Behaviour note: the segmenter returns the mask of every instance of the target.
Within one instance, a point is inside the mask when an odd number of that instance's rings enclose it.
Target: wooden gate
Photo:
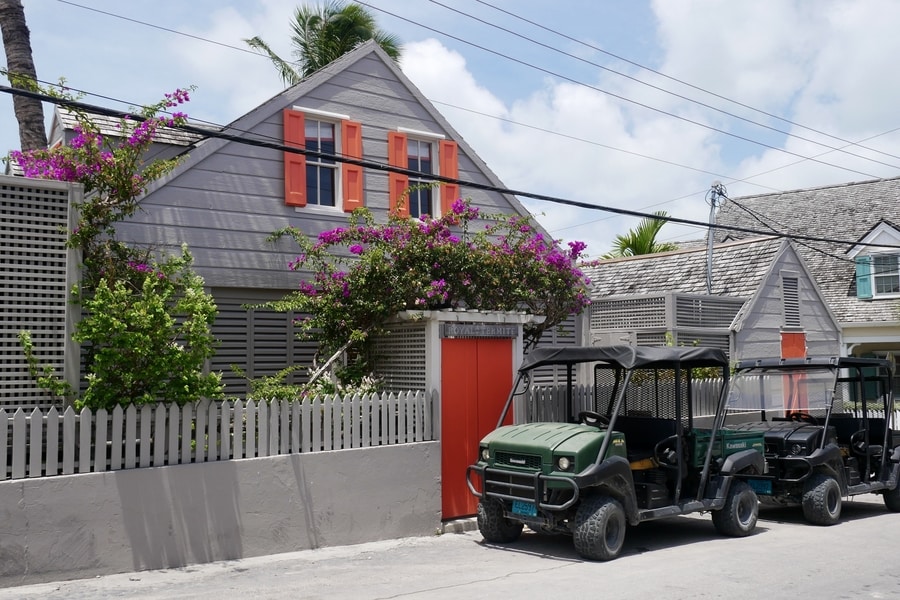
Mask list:
[[[476,511],[477,501],[468,490],[465,480],[466,467],[476,461],[479,440],[495,428],[503,406],[512,387],[513,353],[513,340],[488,338],[441,339],[441,367],[442,371],[441,398],[442,492],[442,516],[443,520],[473,515]],[[510,413],[506,419],[510,425],[513,419]]]

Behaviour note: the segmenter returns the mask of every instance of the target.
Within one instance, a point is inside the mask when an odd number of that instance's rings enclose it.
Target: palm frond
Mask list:
[[[278,56],[260,37],[256,36],[255,37],[243,40],[249,47],[258,52],[269,57],[284,82],[289,86],[298,83],[302,78],[301,74],[287,61]]]

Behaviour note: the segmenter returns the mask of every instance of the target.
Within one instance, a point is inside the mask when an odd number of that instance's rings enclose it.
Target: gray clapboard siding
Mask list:
[[[211,139],[191,151],[192,156],[141,201],[143,210],[118,228],[124,238],[139,244],[176,248],[184,241],[193,250],[196,269],[211,287],[293,287],[300,277],[280,270],[293,257],[296,249],[288,245],[275,247],[264,240],[275,229],[293,224],[311,236],[346,223],[346,213],[310,208],[297,209],[283,205],[283,160],[282,151]],[[282,108],[297,106],[345,114],[362,124],[364,159],[387,164],[387,134],[401,126],[442,134],[459,143],[459,178],[483,184],[499,184],[497,179],[435,109],[376,47],[358,50],[234,122],[232,131],[246,131],[248,136],[280,142],[282,134]],[[388,202],[386,173],[370,169],[363,174],[366,204],[382,222],[386,217]],[[460,192],[485,212],[524,213],[523,209],[512,196],[464,188]]]
[[[815,283],[799,255],[791,244],[785,244],[771,264],[766,275],[760,282],[757,292],[742,312],[744,316],[735,333],[735,347],[740,349],[740,357],[781,357],[781,331],[785,329],[784,300],[782,290],[782,271],[798,279],[800,295],[799,310],[802,329],[806,334],[807,354],[811,356],[824,355],[837,355],[839,351],[839,329]]]

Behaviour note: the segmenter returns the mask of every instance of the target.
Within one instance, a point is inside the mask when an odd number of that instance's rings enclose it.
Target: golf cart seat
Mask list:
[[[619,431],[625,435],[627,450],[627,456],[633,470],[641,470],[657,466],[655,453],[657,444],[676,434],[676,423],[674,419],[663,419],[651,417],[624,415],[618,417],[615,423],[615,430]]]

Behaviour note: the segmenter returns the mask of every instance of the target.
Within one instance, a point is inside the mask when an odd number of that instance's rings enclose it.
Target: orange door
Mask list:
[[[476,514],[477,501],[468,490],[465,480],[466,467],[477,459],[478,445],[481,438],[494,429],[512,386],[512,374],[513,364],[511,339],[443,339],[441,348],[442,358],[441,424],[442,464],[442,519],[449,519]],[[512,423],[511,413],[506,421]]]

